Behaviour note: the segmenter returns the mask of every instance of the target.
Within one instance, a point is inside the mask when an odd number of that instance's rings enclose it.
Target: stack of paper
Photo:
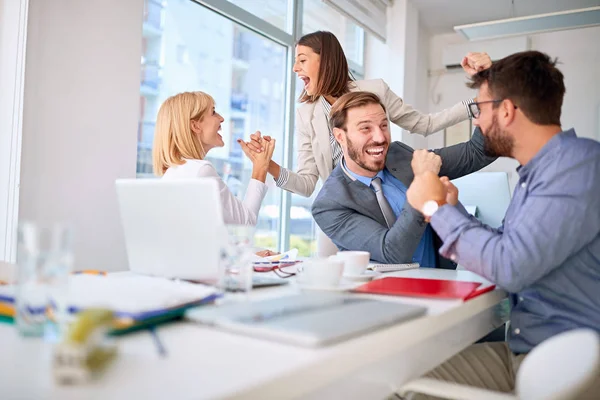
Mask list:
[[[122,276],[110,274],[106,276],[80,274],[69,276],[68,291],[66,301],[71,312],[76,312],[91,308],[105,308],[113,310],[118,319],[118,328],[125,328],[140,323],[146,323],[150,320],[171,318],[182,315],[185,309],[212,301],[217,297],[216,289],[208,286],[181,281],[175,281],[163,278],[138,275],[130,275]],[[0,289],[0,313],[10,316],[14,315],[14,297],[16,289],[16,285],[2,285]]]

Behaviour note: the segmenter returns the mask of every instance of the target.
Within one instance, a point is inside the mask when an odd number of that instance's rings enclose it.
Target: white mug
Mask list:
[[[344,264],[344,273],[348,275],[359,275],[363,274],[366,270],[368,266],[370,259],[370,253],[366,251],[339,251],[334,257],[337,259],[343,260]]]
[[[299,283],[314,286],[336,286],[339,284],[343,274],[344,268],[344,263],[340,260],[326,258],[324,259],[312,259],[305,261],[297,266],[296,281]]]

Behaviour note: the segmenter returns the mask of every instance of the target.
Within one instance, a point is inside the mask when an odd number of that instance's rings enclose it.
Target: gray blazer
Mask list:
[[[406,202],[395,224],[389,230],[378,204],[374,191],[362,183],[354,180],[345,173],[338,165],[326,181],[312,206],[313,217],[321,229],[340,250],[355,250],[370,251],[372,260],[383,263],[412,263],[412,257],[416,250],[427,225],[421,213],[414,209]],[[443,159],[439,176],[447,176],[453,179],[475,172],[493,162],[495,158],[485,156],[483,149],[484,138],[477,127],[470,141],[433,151]],[[386,160],[386,167],[392,175],[409,187],[414,177],[411,165],[413,149],[400,142],[393,142],[389,148]],[[437,265],[442,268],[453,268],[455,264],[449,265],[449,261],[439,257]],[[438,236],[434,234],[434,243],[437,250],[441,244]]]

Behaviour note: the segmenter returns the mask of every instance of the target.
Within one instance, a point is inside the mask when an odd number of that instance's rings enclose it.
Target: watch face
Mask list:
[[[436,212],[439,207],[437,202],[433,200],[430,200],[424,203],[422,212],[426,217],[430,217]]]

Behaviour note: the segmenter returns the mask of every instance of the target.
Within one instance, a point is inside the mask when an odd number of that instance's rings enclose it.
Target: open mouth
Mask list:
[[[299,77],[304,83],[305,90],[307,88],[310,82],[310,78],[303,76],[299,76]]]
[[[376,147],[372,147],[365,150],[366,153],[370,156],[376,159],[380,159],[384,157],[386,147],[384,146],[380,146]]]

